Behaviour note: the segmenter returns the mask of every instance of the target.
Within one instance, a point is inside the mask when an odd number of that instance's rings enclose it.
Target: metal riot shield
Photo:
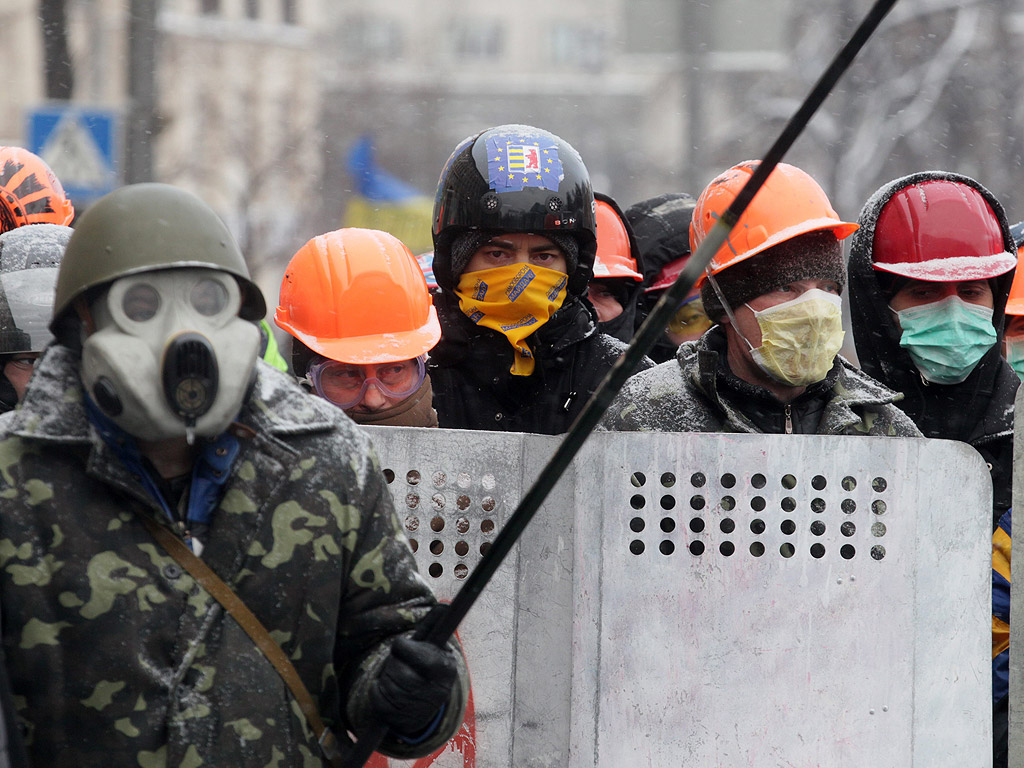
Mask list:
[[[492,766],[565,766],[568,752],[572,638],[572,544],[574,509],[572,472],[548,498],[544,507],[457,632],[471,672],[472,698],[465,722],[454,740],[434,757],[405,763],[391,759],[390,766],[465,768]],[[414,550],[419,569],[442,602],[451,599],[517,505],[524,491],[557,446],[557,438],[535,435],[410,428],[374,427],[366,429],[375,445],[400,520]]]
[[[441,755],[416,766],[622,766],[626,765],[883,766],[987,765],[990,758],[990,480],[980,456],[965,444],[934,440],[848,437],[600,433],[593,436],[460,630],[475,690],[472,721]],[[557,444],[557,438],[503,433],[377,428],[370,431],[421,569],[442,599],[452,595]]]

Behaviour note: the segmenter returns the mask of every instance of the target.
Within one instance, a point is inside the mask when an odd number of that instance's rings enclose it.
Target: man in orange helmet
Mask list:
[[[635,237],[623,213],[613,198],[600,193],[595,193],[595,212],[597,247],[594,266],[594,275],[588,286],[588,298],[598,314],[598,331],[628,343],[636,330],[639,301],[642,294],[643,267]]]
[[[916,426],[893,404],[900,396],[861,373],[838,355],[843,338],[839,297],[847,280],[840,242],[858,227],[840,220],[819,185],[805,172],[788,164],[778,165],[709,265],[700,292],[707,315],[717,323],[697,341],[682,345],[676,358],[631,378],[611,406],[603,422],[608,429],[633,430],[882,435],[919,436]],[[698,199],[690,229],[691,249],[696,249],[752,174],[757,162],[749,162],[733,167],[713,180]]]
[[[1024,381],[1024,270],[1017,270],[1014,275],[1005,309],[1005,325],[1002,351],[1004,357],[1020,378]],[[1024,243],[1024,222],[1019,222],[1009,228],[1019,251]]]
[[[297,252],[286,269],[274,322],[292,336],[292,368],[318,395],[340,407],[358,424],[437,427],[437,416],[432,407],[431,384],[425,370],[425,355],[438,341],[442,332],[420,266],[408,248],[391,234],[374,230],[347,228],[314,237]]]

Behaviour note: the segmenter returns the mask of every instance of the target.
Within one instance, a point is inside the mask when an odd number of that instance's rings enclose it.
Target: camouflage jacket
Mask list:
[[[167,519],[140,483],[110,452],[86,419],[76,353],[52,345],[38,364],[23,407],[0,418],[0,600],[3,637],[16,701],[34,766],[86,766],[321,766],[317,743],[282,680],[241,629],[154,541],[137,515]],[[240,596],[289,655],[329,726],[359,732],[370,718],[366,690],[392,639],[410,628],[436,601],[418,573],[368,440],[338,409],[302,392],[287,376],[260,362],[255,390],[239,416],[242,446],[210,525],[202,559]],[[458,727],[468,686],[464,668],[444,718],[432,736],[414,746],[390,739],[381,750],[404,758],[436,750]]]
[[[788,408],[765,389],[744,384],[728,373],[737,388],[723,386],[724,373],[719,359],[724,353],[724,333],[716,326],[698,340],[682,345],[673,359],[631,377],[610,406],[601,424],[604,429],[616,431],[645,431],[782,433],[787,419],[798,422],[793,432],[812,434],[920,437],[921,433],[910,418],[892,404],[903,396],[874,380],[839,357],[825,381],[808,388],[811,393],[803,404],[800,397]]]

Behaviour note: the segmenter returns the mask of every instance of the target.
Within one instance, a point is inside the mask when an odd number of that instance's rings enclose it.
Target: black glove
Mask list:
[[[457,677],[458,668],[452,650],[402,636],[395,641],[376,681],[369,688],[370,703],[378,719],[396,735],[414,738],[420,736],[436,717],[442,706],[448,702]]]

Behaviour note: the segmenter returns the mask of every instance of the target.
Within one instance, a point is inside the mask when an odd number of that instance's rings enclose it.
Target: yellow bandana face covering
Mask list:
[[[510,372],[514,375],[527,376],[533,374],[535,362],[532,352],[524,340],[542,326],[562,304],[566,296],[567,274],[558,271],[526,264],[514,264],[462,274],[455,291],[459,298],[461,311],[477,325],[497,331],[506,337],[514,349],[514,362]]]

